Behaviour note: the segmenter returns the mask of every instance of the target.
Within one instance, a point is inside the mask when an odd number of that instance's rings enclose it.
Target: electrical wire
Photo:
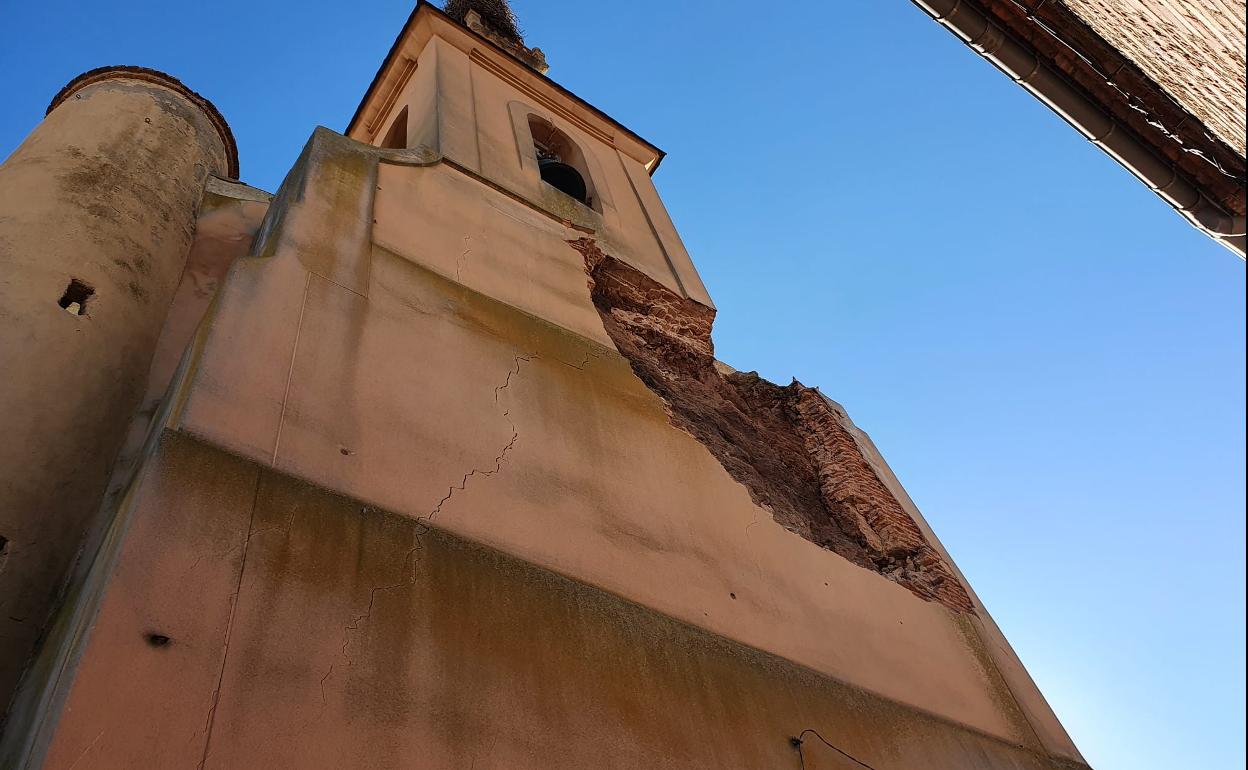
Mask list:
[[[804,739],[807,734],[812,734],[825,745],[838,753],[858,766],[867,770],[876,770],[876,769],[841,749],[824,738],[817,730],[808,728],[804,730],[796,736],[790,738],[790,743],[798,752],[801,770],[805,770],[806,768],[803,749]]]

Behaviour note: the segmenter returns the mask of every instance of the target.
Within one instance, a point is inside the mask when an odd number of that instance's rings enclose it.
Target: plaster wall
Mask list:
[[[1034,770],[1075,767],[838,683],[799,665],[682,623],[631,602],[406,517],[384,513],[170,431],[149,461],[127,513],[128,533],[44,768],[149,767],[744,768],[797,769],[803,765],[788,738],[810,727],[875,767],[915,770]],[[806,735],[805,768],[845,768],[843,758]],[[153,633],[169,640],[154,647]]]
[[[5,539],[0,569],[0,704],[7,705],[20,674],[28,663],[79,548],[90,528],[132,416],[141,405],[152,357],[192,239],[196,212],[206,177],[227,172],[231,163],[221,136],[200,107],[173,87],[148,79],[97,79],[69,93],[0,168],[0,423],[0,535]],[[92,288],[80,314],[68,312],[59,304],[73,279]]]
[[[195,237],[187,256],[186,263],[155,347],[142,402],[130,423],[124,443],[114,466],[103,507],[112,507],[131,479],[177,369],[221,283],[235,260],[249,253],[253,240],[268,207],[269,195],[246,185],[210,177],[207,182],[195,224]]]
[[[757,767],[799,766],[788,737],[810,726],[879,765],[915,768],[1077,768],[1083,765],[1037,692],[1002,674],[996,642],[974,618],[926,600],[780,527],[694,438],[673,427],[663,405],[612,347],[590,298],[583,258],[569,243],[584,231],[427,151],[376,151],[319,129],[264,216],[248,256],[234,257],[265,202],[223,204],[215,243],[206,224],[200,262],[232,265],[189,346],[139,475],[123,496],[70,619],[37,669],[44,698],[32,714],[29,742],[4,756],[16,766],[238,766]],[[836,767],[837,759],[810,741],[806,767]]]
[[[949,611],[782,528],[733,480],[699,442],[671,425],[663,406],[608,343],[590,300],[583,264],[567,242],[580,233],[445,163],[381,164],[377,173],[337,157],[360,146],[325,137],[335,149],[311,149],[268,215],[273,227],[257,246],[264,256],[239,260],[197,342],[196,359],[172,426],[207,443],[401,516],[434,525],[746,646],[774,654],[837,681],[1008,742],[1071,759],[1079,757],[1049,711],[1024,712],[971,617]],[[306,213],[347,194],[330,188],[344,182],[378,190],[370,221],[351,213],[348,226]],[[327,271],[305,246],[337,240],[339,260]],[[1044,704],[1033,688],[1020,696]],[[1047,722],[1041,739],[1031,720]]]
[[[379,147],[404,109],[407,110],[407,130],[406,147],[424,147],[435,148],[439,146],[438,87],[436,75],[437,46],[427,46],[421,51],[412,71],[395,96],[395,106],[383,117],[379,130],[366,141],[373,146]]]

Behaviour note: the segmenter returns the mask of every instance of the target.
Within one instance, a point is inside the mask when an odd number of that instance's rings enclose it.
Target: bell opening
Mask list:
[[[573,167],[558,160],[552,159],[543,159],[539,161],[541,179],[552,186],[588,206],[587,195],[587,186],[581,174]]]

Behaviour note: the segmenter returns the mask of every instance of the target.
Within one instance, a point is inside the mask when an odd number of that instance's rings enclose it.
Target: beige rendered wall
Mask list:
[[[798,770],[802,765],[788,738],[810,727],[875,767],[914,770],[1034,770],[1077,767],[901,706],[806,669],[404,516],[394,516],[171,432],[165,435],[138,486],[129,515],[128,535],[44,767],[53,770],[89,767],[508,768],[677,768]],[[850,767],[843,758],[807,735],[804,767],[815,770]],[[175,583],[184,587],[177,595],[158,587]],[[153,633],[169,638],[163,646],[150,643]]]
[[[429,154],[377,151],[319,130],[269,211],[254,256],[236,261],[187,358],[167,428],[194,441],[167,437],[133,488],[93,581],[104,608],[66,638],[55,695],[35,724],[57,767],[94,753],[98,762],[168,759],[206,749],[210,765],[264,764],[276,756],[306,757],[310,767],[360,755],[396,767],[421,746],[433,767],[452,766],[469,750],[502,767],[580,766],[587,752],[604,752],[604,766],[779,766],[794,760],[786,736],[806,727],[829,728],[862,754],[908,767],[1067,767],[1080,760],[1033,686],[1003,677],[995,644],[972,618],[926,600],[780,527],[694,438],[672,426],[663,405],[611,346],[591,305],[580,254],[567,243],[581,232]],[[431,584],[423,551],[434,541],[515,564],[494,577],[466,556],[440,558]],[[132,657],[177,705],[152,718],[146,689],[121,676]],[[718,735],[730,723],[738,735],[702,757],[690,732],[663,726],[669,722]],[[143,546],[147,509],[187,513],[153,522],[159,547]],[[172,471],[168,465],[175,443],[202,458]],[[301,479],[342,497],[294,493],[289,479]],[[133,712],[99,706],[132,690]],[[481,602],[477,590],[495,596],[513,615]],[[563,745],[577,731],[591,737],[573,750]],[[462,601],[461,615],[451,618],[442,601]],[[174,641],[148,652],[151,633]],[[465,235],[493,245],[464,251]]]
[[[453,767],[798,767],[788,736],[813,727],[879,768],[1063,768],[1084,766],[1034,686],[1000,671],[1000,650],[976,619],[929,601],[780,527],[695,439],[672,426],[664,408],[612,346],[590,301],[583,258],[568,242],[585,234],[557,216],[427,152],[376,150],[319,129],[267,211],[252,253],[235,261],[183,361],[163,431],[119,508],[72,617],[37,670],[46,692],[20,747],[7,737],[5,760],[22,767],[148,766]],[[836,767],[837,759],[810,742],[806,767]]]
[[[112,472],[104,506],[111,506],[130,482],[178,367],[221,283],[235,260],[248,254],[272,195],[240,183],[209,176],[198,211],[193,242],[155,347],[142,401],[130,422],[124,442]]]
[[[115,70],[80,79],[0,169],[0,419],[0,534],[5,540],[0,583],[0,708],[7,706],[18,678],[29,660],[81,543],[100,505],[111,468],[143,396],[153,352],[191,243],[197,207],[207,175],[229,173],[230,160],[222,134],[179,82],[158,73]],[[93,288],[81,315],[68,313],[58,303],[73,278]]]

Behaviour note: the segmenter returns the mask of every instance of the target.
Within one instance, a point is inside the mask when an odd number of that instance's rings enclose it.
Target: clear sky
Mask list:
[[[720,310],[714,337],[722,360],[782,383],[794,376],[840,401],[880,447],[1013,644],[1093,767],[1099,770],[1215,770],[1244,767],[1245,555],[1245,264],[1203,236],[1037,102],[904,0],[791,3],[514,0],[529,41],[547,51],[551,76],[670,153],[655,179]],[[105,64],[139,64],[173,73],[217,104],[238,136],[243,180],[273,192],[317,123],[342,131],[412,6],[407,2],[84,2],[0,0],[0,158],[17,146],[61,86],[81,71]]]

